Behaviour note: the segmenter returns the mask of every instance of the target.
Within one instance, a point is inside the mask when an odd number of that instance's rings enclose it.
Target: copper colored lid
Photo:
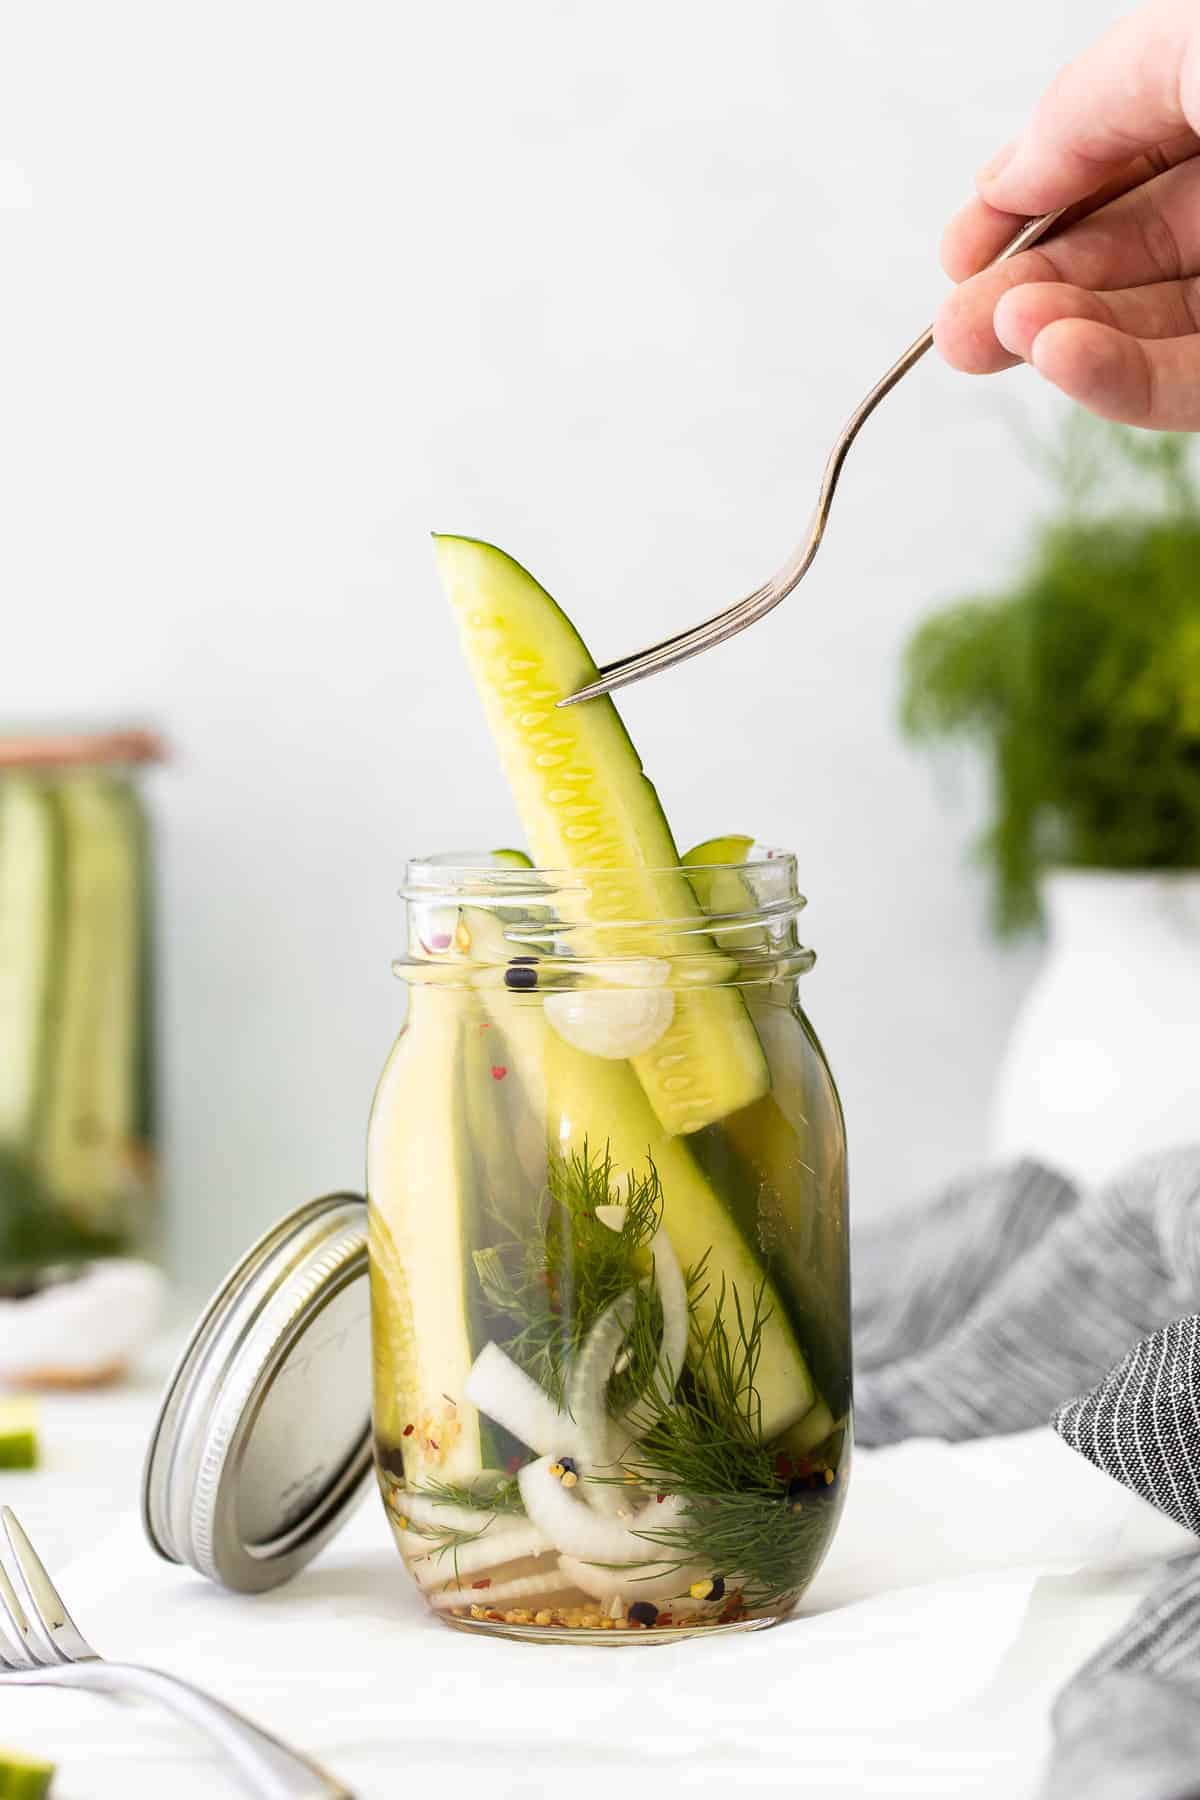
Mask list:
[[[53,769],[84,766],[145,764],[165,760],[166,746],[160,734],[145,728],[130,729],[0,733],[0,769]]]

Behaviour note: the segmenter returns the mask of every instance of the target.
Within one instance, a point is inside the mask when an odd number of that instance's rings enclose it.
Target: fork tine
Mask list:
[[[39,1659],[31,1643],[31,1630],[28,1618],[17,1594],[4,1568],[0,1564],[0,1615],[6,1622],[12,1633],[11,1639],[6,1630],[0,1629],[0,1667],[17,1668],[36,1666]]]
[[[54,1659],[63,1662],[97,1659],[96,1654],[73,1622],[61,1597],[12,1510],[4,1506],[0,1514],[16,1568],[18,1578],[30,1611],[48,1644]]]

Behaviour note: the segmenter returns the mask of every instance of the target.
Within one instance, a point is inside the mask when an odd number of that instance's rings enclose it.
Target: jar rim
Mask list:
[[[499,878],[517,892],[523,882],[553,882],[556,886],[603,878],[613,880],[678,875],[692,877],[698,874],[732,872],[746,875],[769,866],[793,877],[798,873],[798,860],[792,851],[755,842],[745,857],[722,862],[617,865],[580,863],[569,867],[551,867],[494,860],[505,852],[454,851],[416,857],[407,862],[402,897],[410,887],[435,888],[449,886],[451,877],[478,878],[489,883]]]
[[[165,761],[168,747],[161,735],[152,729],[141,726],[121,728],[34,729],[0,732],[0,772],[19,770],[41,770],[109,766],[133,766]]]
[[[558,871],[521,865],[513,853],[454,852],[409,863],[400,893],[408,906],[409,954],[392,965],[402,979],[454,983],[479,969],[523,963],[537,965],[537,982],[611,981],[620,985],[721,985],[805,972],[815,959],[796,937],[796,919],[807,902],[796,886],[796,857],[790,852],[756,844],[742,860],[721,863],[622,868],[593,865]],[[686,897],[676,884],[683,877]]]

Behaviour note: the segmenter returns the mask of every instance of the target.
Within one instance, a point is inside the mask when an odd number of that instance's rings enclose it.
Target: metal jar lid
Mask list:
[[[152,1545],[165,1559],[190,1565],[209,1579],[240,1592],[260,1592],[285,1582],[313,1558],[346,1519],[366,1490],[372,1464],[366,1205],[360,1195],[340,1193],[312,1201],[281,1221],[250,1250],[208,1303],[167,1386],[143,1474],[143,1524]]]

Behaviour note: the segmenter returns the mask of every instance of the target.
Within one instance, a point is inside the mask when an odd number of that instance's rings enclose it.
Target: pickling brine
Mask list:
[[[460,1627],[542,1638],[601,1633],[614,1642],[768,1624],[790,1611],[824,1557],[843,1501],[850,1445],[850,1358],[844,1137],[840,1109],[824,1057],[796,999],[796,981],[813,959],[796,941],[795,861],[778,853],[679,869],[722,923],[680,934],[678,920],[564,929],[576,877],[530,870],[513,852],[474,865],[416,864],[408,872],[410,1013],[375,1096],[368,1162],[377,1464],[387,1514],[408,1567],[434,1611]],[[751,1090],[689,1132],[663,1119],[701,1044],[706,1061],[701,1108],[726,1078]],[[761,1062],[749,1083],[743,1042],[722,1043],[731,1021],[751,1036]],[[588,883],[601,895],[628,876],[593,870]],[[639,1066],[669,1045],[648,1084]]]

